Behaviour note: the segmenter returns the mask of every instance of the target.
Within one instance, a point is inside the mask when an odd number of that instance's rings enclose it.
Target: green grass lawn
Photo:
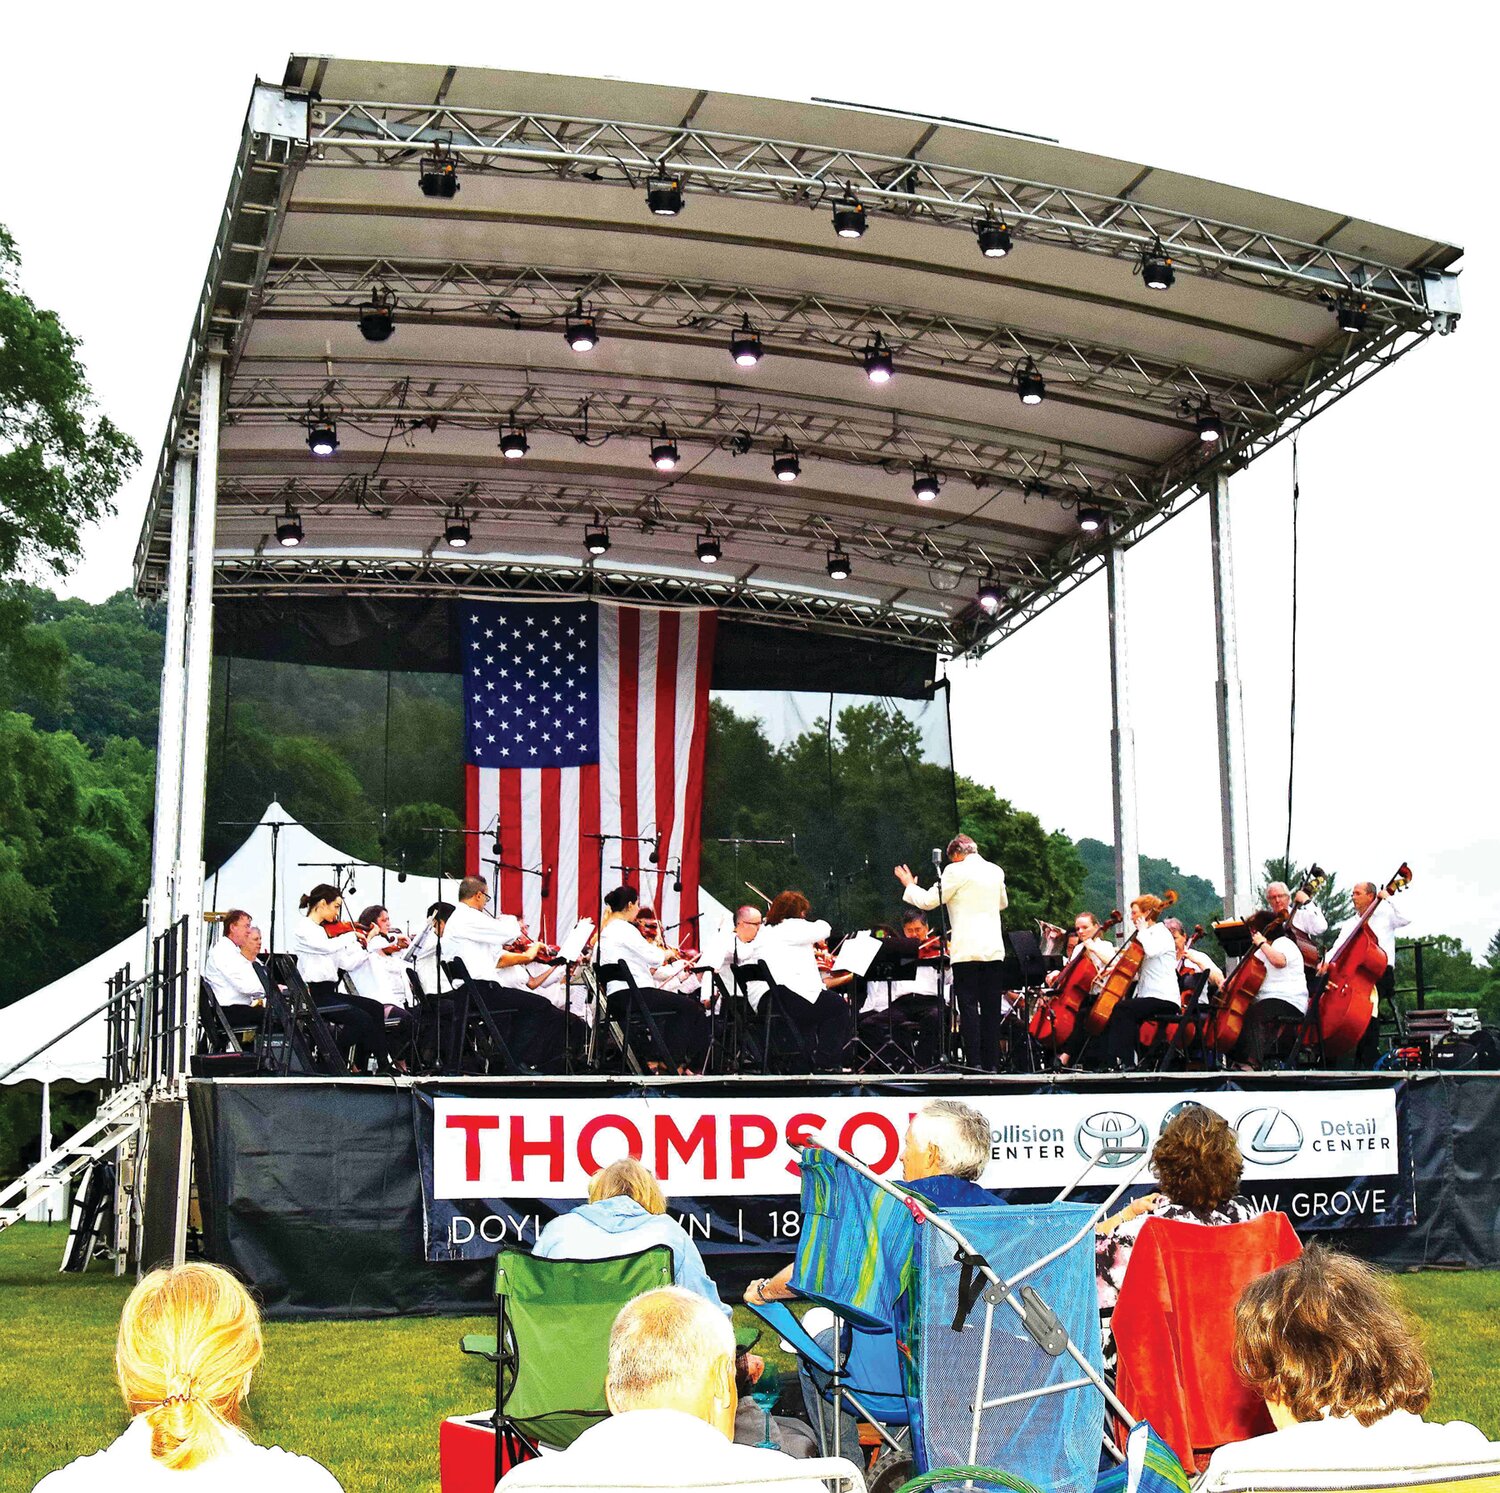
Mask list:
[[[434,1493],[438,1487],[437,1428],[444,1415],[481,1409],[491,1391],[486,1365],[464,1359],[455,1346],[463,1331],[485,1330],[487,1324],[472,1318],[411,1318],[391,1322],[269,1323],[264,1364],[256,1377],[247,1425],[254,1438],[313,1456],[332,1470],[348,1493]],[[24,1493],[46,1472],[113,1439],[127,1422],[112,1379],[112,1351],[118,1313],[130,1284],[94,1267],[82,1277],[57,1273],[65,1234],[59,1226],[19,1225],[0,1234],[0,1493]],[[1411,1307],[1427,1322],[1437,1384],[1435,1419],[1470,1419],[1494,1439],[1500,1434],[1500,1274],[1435,1273],[1400,1277],[1400,1289]]]

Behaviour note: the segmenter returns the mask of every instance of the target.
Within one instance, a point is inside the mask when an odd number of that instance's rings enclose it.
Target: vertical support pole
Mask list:
[[[194,461],[188,454],[179,454],[174,467],[170,545],[167,579],[167,629],[159,698],[159,721],[153,826],[148,943],[174,921],[180,815],[187,596],[190,567],[189,545],[193,494]]]
[[[1112,723],[1111,744],[1116,885],[1117,906],[1128,914],[1129,905],[1140,893],[1134,738],[1129,709],[1127,628],[1123,548],[1116,542],[1110,546],[1107,568]]]
[[[1214,475],[1209,497],[1217,672],[1216,693],[1217,733],[1220,771],[1225,917],[1232,917],[1247,907],[1254,890],[1249,843],[1242,695],[1239,675],[1228,476],[1220,471]]]
[[[179,869],[176,915],[187,919],[185,961],[187,990],[182,1015],[190,1054],[197,1050],[197,983],[202,965],[203,844],[212,656],[212,603],[215,536],[222,349],[210,348],[200,377],[199,446],[193,512],[191,598],[188,618],[178,861]]]

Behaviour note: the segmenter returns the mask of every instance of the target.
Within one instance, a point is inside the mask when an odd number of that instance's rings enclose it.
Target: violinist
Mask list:
[[[943,1008],[938,987],[938,938],[933,934],[925,914],[907,906],[894,928],[884,933],[878,967],[898,978],[874,978],[867,980],[867,996],[858,1016],[861,1039],[874,1048],[888,1036],[921,1068],[933,1067],[939,1060]],[[899,978],[910,969],[910,978]]]
[[[766,914],[756,947],[774,980],[769,1002],[776,1019],[788,1021],[797,1031],[802,1045],[810,1050],[815,1070],[837,1072],[846,1067],[848,1046],[854,1034],[855,1019],[849,1004],[837,990],[826,987],[815,946],[827,942],[831,929],[826,921],[811,919],[808,899],[799,891],[787,890],[777,894]]]
[[[1409,920],[1397,911],[1386,889],[1369,880],[1354,884],[1350,894],[1355,913],[1339,925],[1333,943],[1316,970],[1319,975],[1324,975],[1372,903],[1379,903],[1369,917],[1368,928],[1389,961],[1372,994],[1371,1019],[1356,1049],[1356,1062],[1363,1067],[1373,1067],[1378,1054],[1379,1032],[1378,1012],[1380,998],[1384,998],[1389,1009],[1393,1004],[1395,995],[1396,936],[1399,929],[1408,925]]]
[[[320,882],[298,900],[305,916],[292,920],[291,944],[300,974],[319,1011],[353,1048],[355,1072],[364,1071],[371,1056],[383,1072],[390,1066],[383,1004],[368,997],[338,989],[339,974],[352,971],[366,963],[367,955],[359,936],[351,927],[330,936],[328,925],[342,922],[342,892],[334,885]]]
[[[438,948],[446,929],[447,920],[454,910],[454,903],[439,900],[427,908],[427,922],[404,956],[404,963],[416,972],[420,986],[426,995],[435,996],[439,994],[442,984],[438,963]]]
[[[654,977],[655,983],[661,988],[695,995],[700,991],[701,981],[682,952],[666,943],[659,918],[652,907],[642,906],[636,920],[636,926],[643,936],[662,956],[662,963],[658,965]]]
[[[409,940],[402,934],[393,931],[389,911],[383,906],[377,904],[364,908],[356,925],[365,928],[366,963],[354,971],[354,976],[362,994],[392,1006],[404,1008],[411,1004],[411,991],[401,956],[409,946]]]
[[[627,884],[614,889],[605,897],[605,911],[598,939],[598,957],[600,965],[625,964],[636,987],[636,998],[655,1020],[672,1060],[681,1072],[702,1072],[712,1037],[711,1018],[695,996],[658,985],[657,970],[674,961],[646,938],[636,925],[641,911],[637,889]],[[614,981],[607,988],[606,995],[615,996],[627,988],[623,981]]]
[[[1181,1014],[1181,997],[1177,974],[1178,953],[1172,933],[1159,919],[1167,903],[1152,894],[1144,894],[1129,904],[1136,938],[1144,956],[1131,994],[1117,1003],[1104,1034],[1106,1068],[1134,1067],[1140,1026],[1149,1020],[1164,1024]]]

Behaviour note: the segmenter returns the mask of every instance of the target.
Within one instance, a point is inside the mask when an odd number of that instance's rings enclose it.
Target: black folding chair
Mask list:
[[[317,1007],[296,966],[295,956],[285,953],[273,953],[266,959],[266,1015],[257,1043],[257,1063],[259,1072],[272,1071],[279,1076],[300,1075],[343,1075],[348,1073],[348,1051]]]
[[[637,985],[630,967],[621,961],[598,966],[597,973],[600,987],[606,992],[604,1010],[605,1020],[624,1065],[637,1074],[647,1074],[652,1061],[660,1063],[670,1072],[677,1071],[677,1062],[644,998],[649,993]],[[644,1029],[644,1040],[638,1034]]]
[[[471,1052],[489,1074],[518,1075],[532,1071],[516,1058],[504,1030],[512,1025],[511,1013],[492,1007],[484,998],[486,986],[501,989],[495,982],[478,981],[471,978],[462,957],[443,960],[442,967],[459,1002],[457,1018],[461,1035],[460,1062]]]
[[[241,1032],[252,1034],[262,1025],[260,1012],[255,1013],[257,1020],[240,1030],[232,1023],[207,979],[199,977],[199,1050],[190,1056],[190,1070],[194,1076],[249,1076],[256,1072],[257,1060],[253,1050],[247,1051]]]

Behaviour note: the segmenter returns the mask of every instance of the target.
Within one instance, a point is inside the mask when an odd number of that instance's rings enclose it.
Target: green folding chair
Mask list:
[[[459,1345],[464,1353],[484,1357],[496,1366],[496,1482],[505,1467],[538,1453],[539,1445],[565,1449],[586,1429],[609,1415],[604,1392],[610,1331],[620,1310],[638,1295],[674,1283],[671,1250],[658,1246],[635,1254],[584,1261],[545,1259],[514,1251],[500,1252],[496,1262],[496,1335],[466,1334]]]

